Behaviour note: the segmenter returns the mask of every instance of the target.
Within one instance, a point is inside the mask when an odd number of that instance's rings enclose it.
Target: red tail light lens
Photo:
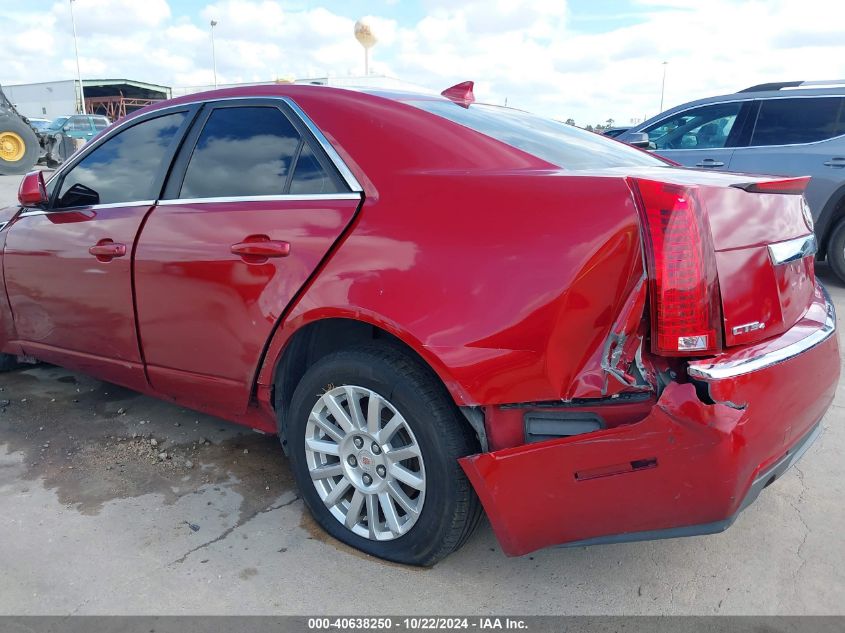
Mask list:
[[[721,315],[714,250],[707,218],[696,198],[695,188],[641,179],[633,179],[633,188],[637,196],[644,227],[646,258],[649,273],[652,326],[652,349],[655,354],[677,356],[695,356],[715,353],[721,348]]]

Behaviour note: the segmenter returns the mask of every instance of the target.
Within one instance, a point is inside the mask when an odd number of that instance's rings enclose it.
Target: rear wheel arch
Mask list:
[[[302,325],[290,335],[276,360],[272,375],[272,402],[276,415],[280,440],[287,453],[286,420],[294,392],[308,369],[331,353],[369,343],[380,342],[400,352],[425,371],[429,372],[441,385],[457,409],[464,396],[455,381],[451,381],[434,367],[433,363],[400,335],[369,321],[346,317],[331,317],[314,320]],[[486,438],[478,437],[483,446]],[[479,430],[475,429],[475,434],[479,436]]]

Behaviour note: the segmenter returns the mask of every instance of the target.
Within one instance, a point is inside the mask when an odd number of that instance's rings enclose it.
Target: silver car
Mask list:
[[[818,259],[827,258],[834,272],[845,282],[845,80],[829,81],[769,83],[751,87],[734,94],[709,98],[687,103],[668,110],[621,134],[616,138],[641,146],[647,141],[650,149],[687,167],[792,176],[811,176],[805,195],[813,215],[819,247]]]

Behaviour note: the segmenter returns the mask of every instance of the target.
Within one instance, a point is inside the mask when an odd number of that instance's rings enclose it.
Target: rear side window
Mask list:
[[[795,98],[771,99],[761,101],[759,112],[749,145],[758,146],[806,143],[824,140],[845,133],[845,113],[843,113],[843,97],[805,98]]]
[[[101,117],[93,117],[94,126],[97,131],[102,130],[108,127],[109,123],[108,119]]]
[[[113,136],[88,154],[64,176],[55,207],[61,208],[90,205],[153,200],[159,196],[157,178],[170,146],[187,114],[183,112],[163,116],[141,122]]]
[[[187,167],[180,194],[181,198],[235,197],[282,194],[286,189],[293,162],[301,141],[300,135],[282,111],[273,106],[220,107],[211,113],[199,137]]]
[[[297,159],[289,191],[290,194],[305,194],[338,193],[344,190],[336,175],[324,168],[319,159],[307,144],[303,144]]]
[[[573,170],[633,166],[666,166],[664,162],[630,146],[579,128],[517,110],[495,106],[475,104],[465,108],[449,101],[433,100],[407,101],[412,105],[484,134],[559,167]]]

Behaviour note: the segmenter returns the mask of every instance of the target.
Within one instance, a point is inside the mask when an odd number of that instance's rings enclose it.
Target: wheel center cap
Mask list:
[[[375,459],[373,455],[370,451],[365,449],[360,451],[357,456],[358,463],[364,471],[370,473],[374,471],[375,467]]]

